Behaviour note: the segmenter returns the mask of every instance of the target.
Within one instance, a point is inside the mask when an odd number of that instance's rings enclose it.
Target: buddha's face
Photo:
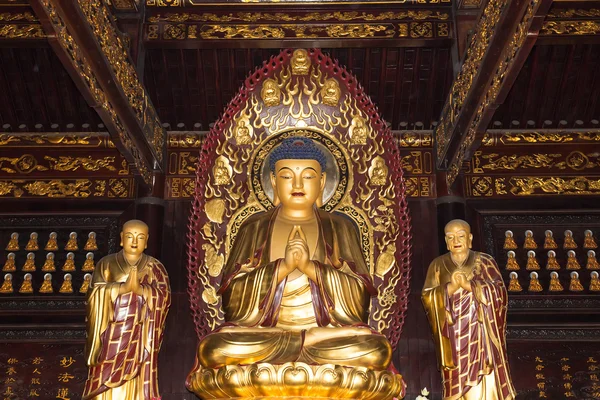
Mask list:
[[[147,247],[148,231],[148,227],[140,221],[133,221],[129,221],[123,226],[123,230],[121,233],[121,245],[125,253],[132,256],[140,256]]]
[[[271,181],[275,192],[283,208],[298,209],[303,209],[312,207],[316,203],[317,199],[321,198],[326,179],[326,174],[322,172],[319,162],[315,160],[293,159],[286,159],[275,162],[275,173],[271,175]]]
[[[446,225],[445,230],[445,240],[447,245],[447,249],[454,255],[463,255],[467,253],[471,247],[473,237],[470,231],[470,226],[466,222],[462,221],[463,222],[451,222]]]

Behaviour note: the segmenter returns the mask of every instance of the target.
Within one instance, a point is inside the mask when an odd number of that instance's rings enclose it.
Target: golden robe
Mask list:
[[[277,271],[282,259],[271,261],[270,253],[272,232],[278,209],[252,216],[243,224],[233,246],[223,273],[220,289],[226,324],[200,341],[197,364],[192,374],[201,367],[219,368],[225,365],[243,365],[265,362],[276,364],[298,361],[314,365],[330,363],[349,366],[366,366],[380,370],[386,369],[391,361],[391,346],[384,336],[371,331],[368,325],[370,299],[376,292],[362,253],[355,226],[351,220],[341,215],[315,210],[319,231],[316,249],[311,258],[315,263],[317,282],[310,280],[303,274],[297,279],[287,277],[277,284]]]
[[[119,295],[120,285],[125,283],[129,275],[130,267],[122,252],[103,257],[98,263],[94,272],[87,297],[87,327],[86,360],[89,367],[89,375],[84,389],[83,400],[93,399],[100,400],[150,400],[160,398],[158,387],[157,366],[158,354],[163,337],[165,320],[171,302],[169,280],[164,266],[154,258],[143,254],[138,262],[138,278],[144,295],[136,295],[131,292]]]
[[[468,258],[462,266],[457,266],[451,258],[450,253],[438,257],[430,264],[422,294],[422,300],[428,316],[434,339],[438,361],[442,374],[445,400],[463,399],[466,393],[471,390],[477,390],[488,394],[490,398],[502,400],[513,400],[516,394],[510,378],[506,353],[505,330],[508,295],[498,268],[492,257],[484,253],[470,251]],[[459,268],[472,277],[471,281],[472,293],[461,288],[450,297],[446,288],[451,279],[452,273]]]

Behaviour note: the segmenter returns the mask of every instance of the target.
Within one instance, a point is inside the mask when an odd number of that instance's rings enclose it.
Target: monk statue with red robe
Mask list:
[[[169,281],[165,268],[158,260],[145,254],[148,237],[148,227],[143,221],[131,220],[124,224],[121,234],[122,251],[104,257],[98,262],[94,271],[87,298],[87,330],[86,359],[89,369],[89,373],[82,399],[109,400],[151,400],[160,398],[158,387],[157,364],[158,356],[164,332],[164,324],[171,301]]]
[[[497,264],[489,254],[471,251],[472,236],[469,224],[462,220],[452,220],[445,226],[445,239],[449,253],[438,257],[430,264],[422,294],[422,300],[430,322],[443,381],[443,399],[448,400],[506,400],[515,399],[516,393],[510,378],[505,342],[506,316],[508,295]]]

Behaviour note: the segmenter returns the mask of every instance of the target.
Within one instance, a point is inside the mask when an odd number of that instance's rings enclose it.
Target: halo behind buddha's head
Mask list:
[[[327,203],[334,195],[338,187],[340,180],[340,176],[338,163],[329,149],[324,145],[318,141],[304,136],[292,136],[284,139],[275,147],[271,151],[263,162],[261,174],[261,183],[265,193],[272,203],[274,200],[274,192],[270,178],[270,174],[275,171],[275,165],[277,161],[288,159],[308,159],[317,161],[320,164],[322,172],[326,174],[326,181],[323,193],[323,204]]]

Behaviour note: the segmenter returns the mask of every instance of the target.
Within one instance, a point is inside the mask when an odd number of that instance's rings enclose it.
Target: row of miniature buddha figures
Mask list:
[[[41,269],[42,272],[56,272],[55,257],[54,253],[48,252],[45,261]],[[75,262],[75,254],[72,252],[68,252],[66,258],[66,259],[61,269],[64,272],[73,272],[77,270]],[[21,269],[24,272],[35,272],[37,268],[35,260],[35,254],[31,251],[28,255]],[[17,269],[14,253],[9,253],[1,271],[4,272],[15,272]],[[95,264],[94,261],[94,253],[88,252],[86,255],[86,259],[81,268],[81,272],[93,272]]]
[[[28,273],[24,275],[24,276],[18,292],[24,294],[30,294],[34,293],[33,280],[32,274]],[[41,294],[50,294],[54,293],[52,282],[52,274],[48,273],[44,275],[44,280],[39,288],[37,292]],[[8,273],[4,275],[4,279],[0,288],[0,294],[7,294],[14,293],[13,280],[12,274]],[[72,275],[68,273],[63,276],[63,281],[59,289],[58,293],[68,294],[73,293]],[[82,284],[78,291],[84,294],[88,291],[92,276],[90,273],[84,275],[84,279]]]
[[[30,251],[36,251],[40,249],[38,241],[39,237],[38,232],[33,232],[29,234],[29,239],[23,250]],[[78,240],[78,236],[76,232],[70,232],[68,240],[64,248],[65,251],[75,251],[79,250]],[[47,251],[56,251],[59,249],[58,244],[58,234],[52,231],[49,235],[48,240],[44,248]],[[87,240],[82,250],[91,251],[95,251],[99,249],[96,242],[96,232],[89,232]],[[19,236],[19,232],[13,232],[5,250],[10,251],[20,251]]]
[[[532,292],[542,292],[544,289],[539,279],[538,273],[534,271],[529,274],[529,285],[527,291]],[[548,290],[551,292],[561,292],[565,290],[556,271],[552,271],[550,274],[550,280]],[[570,275],[570,281],[568,290],[572,292],[580,292],[585,290],[579,278],[579,273],[574,271]],[[511,272],[508,290],[510,292],[522,292],[523,289],[518,279],[518,274],[515,272]],[[596,292],[600,291],[600,275],[597,271],[593,271],[590,275],[589,291]]]
[[[508,229],[505,233],[505,239],[503,248],[507,250],[513,250],[519,248],[515,240],[513,232]],[[598,247],[591,230],[584,230],[584,238],[583,249],[595,249]],[[573,238],[573,234],[571,230],[565,230],[564,233],[563,249],[575,249],[579,247]],[[538,247],[531,230],[526,230],[523,245],[523,249],[537,249]],[[557,249],[558,245],[554,239],[552,230],[546,230],[543,248],[546,249]]]
[[[581,265],[577,259],[575,251],[569,250],[567,253],[567,259],[566,270],[577,270],[581,269]],[[531,250],[527,252],[527,261],[525,269],[528,270],[540,270],[541,268],[534,251]],[[546,270],[560,270],[561,266],[556,259],[556,253],[551,249],[547,254]],[[591,270],[600,270],[600,265],[597,260],[595,251],[589,250],[587,253],[586,269]],[[506,270],[513,271],[521,270],[521,268],[516,258],[516,255],[514,251],[508,251],[507,258]]]

